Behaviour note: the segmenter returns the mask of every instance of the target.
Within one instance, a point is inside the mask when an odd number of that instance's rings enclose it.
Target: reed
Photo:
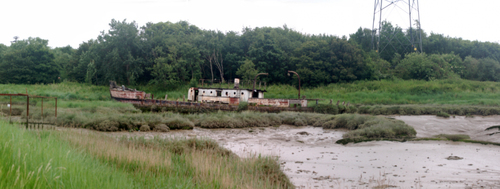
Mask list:
[[[281,170],[277,160],[273,158],[256,156],[242,159],[221,147],[216,142],[206,139],[162,138],[147,139],[122,137],[117,139],[104,134],[86,130],[65,129],[57,131],[30,131],[21,129],[14,125],[9,125],[4,122],[0,122],[0,153],[0,188],[136,188],[169,188],[173,186],[183,188],[293,188],[293,186]]]

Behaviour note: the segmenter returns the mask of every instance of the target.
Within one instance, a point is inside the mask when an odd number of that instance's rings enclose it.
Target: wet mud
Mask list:
[[[417,132],[417,138],[427,137],[431,137],[435,135],[442,134],[462,134],[469,135],[472,140],[477,140],[493,142],[500,143],[500,133],[495,133],[500,131],[500,129],[494,129],[485,131],[488,127],[500,125],[500,116],[477,116],[470,118],[464,116],[460,116],[445,118],[434,116],[390,116],[396,119],[404,121],[407,124],[413,127]]]
[[[257,155],[273,156],[278,158],[284,171],[298,188],[427,188],[500,188],[500,146],[475,144],[449,141],[420,141],[400,142],[378,141],[344,145],[334,144],[347,131],[343,130],[330,130],[314,127],[299,127],[282,125],[278,127],[231,129],[206,129],[196,128],[191,131],[173,131],[168,133],[138,132],[129,133],[127,132],[109,133],[115,136],[120,135],[154,137],[152,136],[189,138],[194,137],[214,139],[222,145],[242,157]],[[439,134],[468,134],[472,139],[499,142],[500,135],[486,135],[491,132],[483,130],[494,125],[500,125],[500,116],[479,117],[471,118],[459,117],[446,119],[433,116],[391,116],[396,119],[402,120],[417,130],[417,137],[429,137]]]

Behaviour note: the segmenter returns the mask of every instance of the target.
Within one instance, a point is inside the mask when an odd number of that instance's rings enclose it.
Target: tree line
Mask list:
[[[498,43],[472,41],[432,33],[428,35],[422,30],[423,53],[409,53],[397,48],[388,49],[380,53],[372,50],[372,33],[370,29],[360,28],[348,38],[329,35],[312,35],[300,33],[286,26],[280,27],[245,28],[240,32],[225,32],[201,29],[184,21],[173,23],[169,22],[149,23],[139,27],[136,22],[118,21],[113,19],[109,25],[109,31],[103,31],[94,39],[81,43],[76,50],[69,46],[54,48],[48,48],[48,40],[37,38],[31,38],[13,41],[9,47],[0,43],[0,83],[50,83],[65,80],[102,85],[106,85],[110,80],[129,85],[154,85],[160,87],[172,88],[202,79],[217,82],[224,82],[234,78],[251,79],[258,73],[265,72],[270,74],[259,79],[276,84],[294,84],[298,81],[286,73],[289,69],[300,74],[302,86],[311,87],[333,83],[394,78],[431,80],[451,77],[485,81],[500,81],[500,47]],[[408,33],[395,26],[383,32],[396,32],[398,37],[408,37]]]

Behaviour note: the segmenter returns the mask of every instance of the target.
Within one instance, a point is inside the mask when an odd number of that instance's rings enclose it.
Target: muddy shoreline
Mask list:
[[[402,142],[376,141],[345,145],[335,144],[346,131],[342,130],[332,130],[309,126],[301,127],[283,125],[278,127],[231,129],[204,129],[198,128],[188,131],[174,131],[167,133],[139,132],[126,132],[110,133],[110,135],[144,136],[147,138],[155,136],[164,137],[179,137],[184,138],[197,137],[214,139],[222,145],[242,157],[254,155],[262,155],[278,157],[284,171],[298,188],[362,188],[380,186],[403,188],[500,188],[500,146],[475,144],[459,142],[443,141],[416,141]],[[474,140],[481,140],[495,142],[500,142],[500,134],[489,136],[490,132],[484,131],[487,127],[500,124],[500,116],[494,116],[467,118],[460,116],[453,118],[441,118],[434,116],[390,116],[403,121],[417,130],[417,137],[429,137],[439,134],[467,134]]]

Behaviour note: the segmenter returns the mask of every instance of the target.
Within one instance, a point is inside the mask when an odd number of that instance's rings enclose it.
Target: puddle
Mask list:
[[[334,144],[347,131],[339,130],[326,130],[315,127],[297,127],[284,125],[279,127],[233,129],[206,129],[196,128],[191,131],[173,131],[168,133],[138,132],[130,133],[126,132],[110,133],[115,136],[120,135],[142,136],[151,137],[155,136],[170,137],[207,137],[215,140],[225,147],[242,157],[259,154],[278,157],[284,171],[298,188],[369,188],[380,186],[402,188],[500,188],[500,146],[463,143],[459,142],[437,141],[394,142],[384,141],[368,142],[344,145]],[[444,119],[433,116],[394,116],[394,118],[404,121],[416,129],[419,137],[426,137],[438,134],[468,134],[472,139],[499,142],[500,136],[488,136],[484,129],[493,125],[500,125],[500,116],[467,118],[461,117]]]

